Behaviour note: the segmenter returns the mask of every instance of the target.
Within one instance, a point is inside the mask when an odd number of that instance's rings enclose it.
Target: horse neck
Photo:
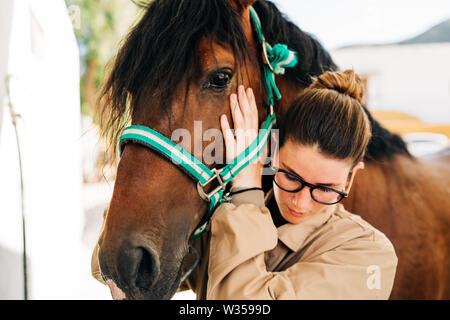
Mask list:
[[[359,215],[377,228],[381,230],[389,236],[395,238],[397,226],[393,223],[392,218],[386,220],[386,216],[390,216],[395,212],[403,211],[402,224],[408,224],[428,216],[427,223],[444,219],[446,223],[450,223],[450,216],[443,217],[439,214],[447,209],[450,204],[449,192],[450,188],[450,159],[439,158],[431,160],[418,159],[400,153],[382,161],[372,161],[366,162],[365,169],[358,172],[351,190],[350,196],[342,202],[348,211]]]
[[[304,86],[298,83],[291,80],[285,76],[276,76],[276,83],[278,88],[282,95],[282,98],[276,102],[275,108],[277,116],[278,123],[289,107],[292,103],[301,93],[305,88]]]

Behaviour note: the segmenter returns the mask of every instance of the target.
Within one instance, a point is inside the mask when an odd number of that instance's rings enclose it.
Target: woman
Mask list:
[[[370,124],[361,104],[363,89],[360,78],[353,72],[349,70],[341,73],[329,72],[317,77],[288,110],[280,123],[279,150],[272,161],[273,174],[273,188],[265,198],[261,186],[262,163],[256,161],[239,173],[232,183],[231,202],[222,204],[215,212],[212,220],[207,292],[207,299],[388,299],[392,289],[397,263],[397,259],[393,246],[386,236],[359,217],[346,211],[340,201],[349,194],[355,175],[363,166],[364,152],[370,139]],[[236,133],[232,134],[225,114],[220,119],[226,147],[226,157],[228,162],[246,148],[257,136],[258,122],[257,110],[252,90],[240,86],[237,94],[230,95],[230,106]],[[269,211],[270,204],[273,200],[277,204]]]

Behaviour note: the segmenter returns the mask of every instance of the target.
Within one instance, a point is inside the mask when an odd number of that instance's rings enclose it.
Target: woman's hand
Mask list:
[[[258,137],[258,112],[253,92],[249,87],[246,91],[242,85],[238,89],[238,94],[230,94],[230,104],[231,114],[233,119],[235,135],[234,136],[226,115],[221,116],[220,121],[225,143],[226,153],[226,161],[229,163],[245,150]],[[250,164],[246,168],[242,169],[232,181],[232,188],[242,188],[261,187],[261,177],[263,164],[257,159]]]

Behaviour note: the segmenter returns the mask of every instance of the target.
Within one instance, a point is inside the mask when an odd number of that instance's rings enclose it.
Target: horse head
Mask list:
[[[103,108],[101,112],[103,133],[115,144],[126,123],[151,128],[167,138],[177,139],[180,145],[211,169],[225,162],[219,146],[211,153],[211,144],[222,146],[219,116],[226,113],[230,118],[229,97],[240,84],[253,88],[257,101],[261,121],[267,116],[268,110],[265,106],[265,90],[262,72],[261,52],[250,18],[249,8],[252,4],[267,24],[268,40],[278,38],[285,42],[293,42],[287,28],[294,28],[298,39],[293,45],[302,60],[295,73],[285,75],[296,79],[279,83],[284,94],[291,95],[275,112],[281,116],[285,105],[308,83],[309,77],[335,67],[330,57],[316,41],[302,32],[284,19],[271,3],[264,1],[236,0],[204,0],[196,1],[168,0],[155,0],[150,3],[141,19],[131,31],[117,55],[109,77],[105,84],[101,97]],[[99,240],[99,263],[103,277],[113,281],[130,299],[166,299],[172,296],[180,285],[183,262],[188,252],[190,238],[208,209],[208,204],[199,195],[196,185],[185,173],[159,154],[138,144],[129,143],[122,150],[113,193]]]

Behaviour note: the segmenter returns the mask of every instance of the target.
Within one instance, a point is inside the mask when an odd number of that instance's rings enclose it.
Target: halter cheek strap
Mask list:
[[[254,142],[230,163],[220,169],[208,167],[186,150],[158,132],[146,126],[133,125],[125,128],[119,140],[119,155],[121,156],[124,146],[129,143],[136,143],[156,151],[165,157],[191,177],[197,184],[197,189],[200,197],[209,203],[207,214],[203,217],[198,227],[191,236],[191,240],[195,240],[205,232],[214,211],[219,204],[230,200],[224,193],[228,183],[245,167],[257,159],[270,137],[270,132],[276,124],[276,117],[273,111],[274,98],[280,99],[281,95],[276,85],[274,74],[284,74],[285,68],[295,66],[298,60],[295,52],[289,50],[285,44],[277,44],[272,47],[266,41],[263,34],[259,18],[254,9],[250,7],[251,16],[260,43],[262,47],[264,67],[264,75],[267,94],[267,104],[270,108],[268,117]],[[216,179],[218,186],[207,193],[203,189]]]
[[[268,106],[274,106],[274,99],[281,99],[281,94],[278,89],[275,80],[275,74],[283,75],[285,72],[285,68],[295,67],[298,62],[298,57],[296,52],[292,51],[284,44],[275,44],[273,47],[269,44],[268,44],[262,31],[261,23],[259,17],[252,6],[249,9],[252,22],[258,37],[258,40],[262,48],[262,58],[264,65],[264,78],[267,91],[267,102]]]

